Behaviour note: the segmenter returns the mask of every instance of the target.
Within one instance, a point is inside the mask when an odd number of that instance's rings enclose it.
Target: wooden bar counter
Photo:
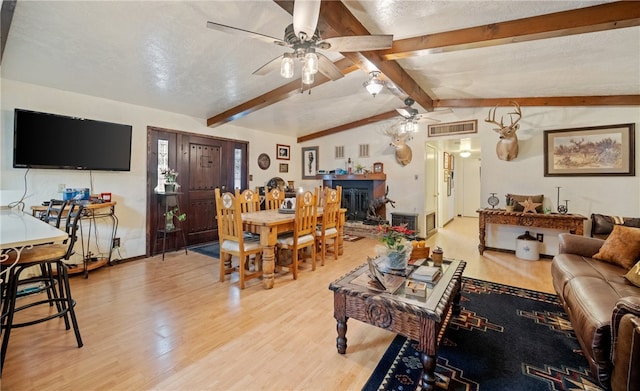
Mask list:
[[[491,224],[512,225],[526,227],[535,227],[568,231],[573,234],[583,235],[584,231],[583,226],[583,221],[587,219],[585,216],[574,214],[558,214],[554,213],[550,214],[526,213],[520,212],[508,212],[504,209],[479,209],[479,238],[480,242],[478,246],[479,252],[482,255],[485,249],[486,224]]]

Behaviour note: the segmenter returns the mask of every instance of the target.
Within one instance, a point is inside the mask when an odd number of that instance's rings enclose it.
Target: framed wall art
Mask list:
[[[602,126],[544,131],[544,176],[635,176],[635,123]]]
[[[318,158],[318,153],[319,149],[318,145],[313,147],[302,147],[302,179],[315,179],[317,174],[319,165]]]
[[[450,169],[450,162],[451,164],[450,158],[450,154],[447,152],[443,152],[443,165],[446,170]]]
[[[288,167],[289,167],[288,163],[280,163],[279,166],[279,172],[282,173],[288,173]]]
[[[280,160],[290,160],[290,146],[288,145],[277,144],[276,147],[276,158]]]

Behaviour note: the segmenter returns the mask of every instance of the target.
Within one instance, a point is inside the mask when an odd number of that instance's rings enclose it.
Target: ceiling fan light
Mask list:
[[[281,68],[280,72],[282,77],[287,78],[292,78],[294,75],[294,63],[293,56],[289,53],[285,53],[282,59],[281,64]]]
[[[303,68],[302,77],[302,83],[308,85],[309,85],[313,84],[314,80],[314,74],[309,71],[306,67]]]
[[[380,72],[376,71],[372,71],[370,74],[370,79],[363,83],[363,85],[370,94],[375,98],[376,95],[381,92],[384,87],[384,81],[379,79],[378,76]]]
[[[461,156],[459,157],[466,158],[470,157],[471,153],[471,152],[467,150],[462,150],[464,151],[460,151],[459,155]]]
[[[308,70],[310,73],[315,74],[318,72],[318,60],[319,62],[318,56],[313,48],[310,48],[306,54],[305,55],[305,66]]]

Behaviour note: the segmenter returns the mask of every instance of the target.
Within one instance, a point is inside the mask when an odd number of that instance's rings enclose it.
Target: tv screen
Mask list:
[[[14,151],[13,168],[50,168],[121,171],[130,171],[132,126],[25,110],[16,108],[14,120]]]

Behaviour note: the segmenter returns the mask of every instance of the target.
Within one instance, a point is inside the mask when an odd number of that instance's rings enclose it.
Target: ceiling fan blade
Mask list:
[[[275,70],[280,68],[281,64],[281,60],[284,55],[284,54],[279,56],[268,62],[261,67],[256,70],[251,74],[263,76]]]
[[[419,116],[416,116],[415,121],[421,123],[429,121],[436,123],[440,123],[442,121],[434,118],[421,115],[417,115]]]
[[[317,26],[319,16],[321,0],[299,0],[294,2],[293,15],[293,26],[296,37],[300,38],[302,33],[305,38],[301,40],[309,40],[314,36]]]
[[[402,116],[406,118],[410,118],[412,115],[412,114],[408,109],[407,107],[402,107],[404,108],[397,108],[396,111]]]
[[[207,23],[207,27],[211,29],[234,35],[243,36],[241,37],[255,39],[268,43],[272,44],[274,43],[281,46],[289,46],[286,42],[281,39],[250,31],[209,21]]]
[[[337,80],[345,76],[340,69],[328,58],[321,53],[317,53],[319,61],[318,64],[318,71],[333,81]]]
[[[342,52],[346,52],[367,51],[388,49],[392,47],[393,35],[363,35],[359,36],[346,36],[329,38],[318,43],[318,46],[323,49]],[[329,44],[329,47],[326,47],[322,44]]]

